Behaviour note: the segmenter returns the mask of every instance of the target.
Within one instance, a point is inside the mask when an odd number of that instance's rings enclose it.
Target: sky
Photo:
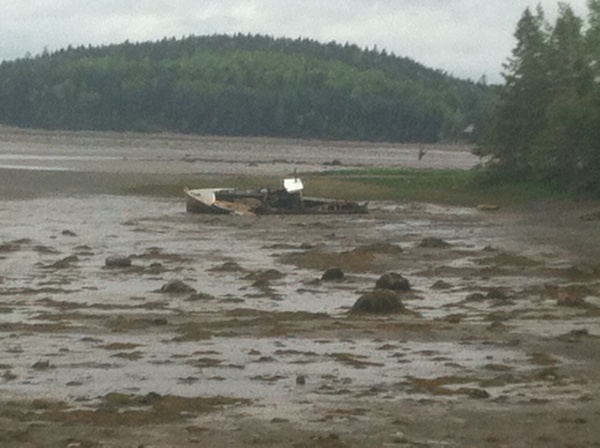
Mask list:
[[[269,35],[275,37],[308,38],[326,43],[332,41],[355,44],[362,48],[377,48],[399,56],[408,57],[431,68],[438,69],[457,77],[477,81],[484,75],[490,83],[502,83],[501,70],[515,44],[514,33],[516,25],[526,7],[534,9],[540,3],[551,22],[556,16],[558,0],[17,0],[0,0],[0,60],[9,60],[72,46],[160,40],[164,37],[180,37],[192,35],[248,33]],[[577,15],[583,18],[587,16],[587,0],[567,0]]]

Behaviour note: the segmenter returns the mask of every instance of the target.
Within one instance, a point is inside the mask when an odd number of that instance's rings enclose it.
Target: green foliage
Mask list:
[[[487,86],[453,78],[409,60],[373,50],[364,50],[352,45],[322,44],[306,39],[275,39],[265,36],[240,35],[232,36],[215,35],[135,44],[128,43],[103,47],[71,48],[30,58],[1,63],[0,68],[0,122],[16,126],[73,129],[160,131],[165,130],[203,134],[253,136],[281,136],[311,138],[404,141],[433,141],[459,135],[468,124],[482,124],[493,95]]]
[[[567,4],[559,3],[559,15],[553,27],[546,22],[541,7],[533,15],[529,9],[525,10],[515,33],[517,44],[505,68],[506,85],[502,87],[490,130],[480,151],[492,155],[497,168],[511,172],[520,178],[550,182],[562,188],[591,190],[600,195],[600,75],[599,70],[600,22],[600,0],[589,0],[589,22],[586,29],[582,20],[576,16]]]

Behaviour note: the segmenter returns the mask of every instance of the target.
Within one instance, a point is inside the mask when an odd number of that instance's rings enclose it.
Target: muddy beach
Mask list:
[[[600,208],[582,203],[551,202],[491,211],[416,203],[372,202],[367,216],[215,216],[186,214],[183,198],[117,195],[119,187],[182,175],[286,175],[294,170],[315,171],[336,169],[335,159],[344,167],[417,166],[468,168],[479,161],[459,147],[432,147],[420,162],[416,155],[419,148],[404,146],[89,133],[62,133],[0,129],[0,447],[440,447],[599,447],[600,271]],[[403,275],[411,288],[398,293],[404,309],[394,314],[351,313],[355,301],[373,290],[380,276],[391,272]],[[321,278],[329,268],[338,268],[344,275],[331,281]]]

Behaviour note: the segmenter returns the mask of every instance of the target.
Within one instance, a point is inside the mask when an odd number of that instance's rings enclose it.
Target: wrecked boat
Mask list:
[[[306,197],[302,195],[303,185],[301,180],[297,178],[283,179],[283,188],[272,190],[268,188],[263,188],[256,190],[240,190],[227,188],[185,189],[186,211],[194,213],[255,215],[292,214],[359,214],[368,212],[367,205],[351,201]]]

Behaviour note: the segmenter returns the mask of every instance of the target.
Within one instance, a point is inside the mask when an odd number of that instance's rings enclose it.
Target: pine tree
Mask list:
[[[600,82],[600,0],[588,0],[589,16],[589,24],[586,36],[586,41],[588,52],[590,59],[593,72],[594,71],[596,87]]]
[[[528,7],[518,23],[515,35],[517,43],[508,62],[504,66],[505,85],[502,90],[497,107],[491,132],[487,141],[488,150],[503,167],[516,173],[526,172],[529,168],[527,153],[533,142],[545,126],[545,111],[548,104],[548,92],[550,88],[548,61],[548,44],[549,38],[543,12],[539,7],[534,15]]]
[[[531,144],[529,160],[538,177],[557,180],[564,184],[572,183],[589,163],[590,141],[589,129],[592,112],[592,103],[593,79],[582,31],[583,21],[576,16],[569,5],[563,3],[559,5],[559,15],[549,37],[548,63],[549,89],[547,93],[548,101],[545,112],[545,123],[544,128]]]

